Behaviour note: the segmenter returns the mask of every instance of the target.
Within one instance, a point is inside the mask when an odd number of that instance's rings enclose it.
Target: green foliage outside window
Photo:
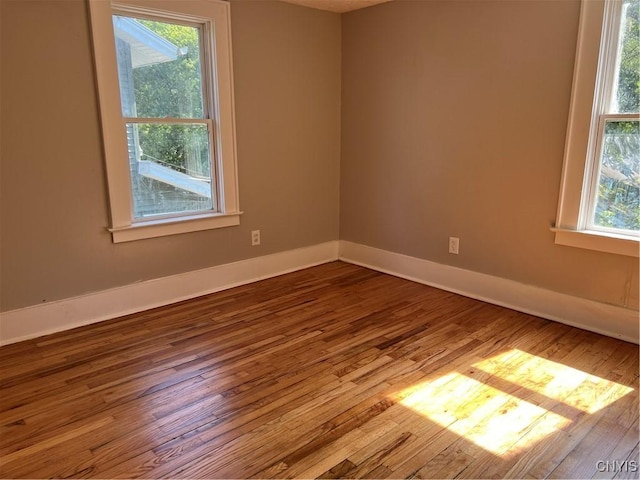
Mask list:
[[[595,225],[616,228],[627,230],[640,230],[640,179],[638,170],[640,153],[640,125],[637,121],[615,122],[611,121],[606,124],[603,139],[603,152],[596,207]]]
[[[135,89],[137,117],[161,118],[168,117],[203,119],[203,113],[199,37],[199,30],[193,27],[140,19],[140,23],[180,49],[176,60],[135,68],[133,74]],[[188,175],[210,177],[208,139],[190,125],[179,124],[165,125],[139,124],[140,147],[143,153],[142,160],[152,160]]]
[[[601,226],[636,231],[640,230],[640,124],[636,121],[607,121],[602,142],[601,173],[599,179],[594,224]],[[616,113],[639,113],[640,107],[640,0],[629,0],[626,12],[626,18],[622,21],[620,60],[615,96],[617,107]]]
[[[617,89],[618,113],[638,113],[640,104],[640,30],[639,26],[640,16],[640,0],[630,0],[626,12],[626,20],[623,24],[621,57],[620,58],[620,66]]]

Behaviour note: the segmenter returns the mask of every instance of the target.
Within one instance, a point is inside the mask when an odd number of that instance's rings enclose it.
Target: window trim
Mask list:
[[[638,236],[607,232],[603,229],[589,229],[588,212],[592,211],[591,204],[593,179],[599,168],[599,161],[596,157],[599,136],[591,133],[599,128],[600,119],[603,115],[602,108],[606,105],[608,92],[607,85],[610,81],[611,71],[615,66],[615,55],[613,59],[610,50],[618,47],[609,40],[612,35],[617,36],[618,25],[610,20],[620,9],[618,2],[607,0],[583,0],[581,4],[580,23],[578,36],[563,168],[556,222],[552,229],[555,234],[555,244],[577,247],[635,257],[640,256],[640,244]],[[595,96],[597,85],[602,85]]]
[[[190,2],[147,0],[88,0],[93,42],[94,61],[101,119],[104,151],[110,207],[110,224],[108,228],[115,243],[239,225],[241,212],[239,207],[231,39],[230,4],[221,0],[199,0]],[[133,220],[133,205],[126,137],[123,127],[124,121],[121,108],[112,14],[124,12],[155,15],[204,24],[212,32],[211,59],[211,69],[204,74],[209,85],[212,104],[211,120],[214,125],[212,151],[216,152],[212,159],[215,176],[218,212],[210,211],[177,215],[168,217]]]

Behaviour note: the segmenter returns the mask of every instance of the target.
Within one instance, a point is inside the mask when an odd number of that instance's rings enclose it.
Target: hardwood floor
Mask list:
[[[268,478],[638,478],[638,346],[477,301],[351,265],[335,262],[181,303],[1,348],[0,476],[7,478],[83,477],[102,478]]]

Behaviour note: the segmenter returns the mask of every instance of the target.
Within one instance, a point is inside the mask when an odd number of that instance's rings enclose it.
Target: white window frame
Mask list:
[[[580,24],[578,38],[564,161],[556,225],[552,229],[555,233],[555,244],[571,246],[635,257],[640,256],[639,236],[593,225],[592,219],[599,172],[601,140],[605,119],[639,118],[637,115],[615,114],[606,114],[605,109],[609,104],[614,78],[622,2],[618,0],[583,0],[581,6]]]
[[[231,226],[239,224],[241,212],[239,207],[236,150],[231,43],[230,5],[227,1],[217,0],[88,0],[91,21],[94,53],[110,205],[111,224],[109,230],[115,243]],[[203,82],[212,98],[212,110],[210,114],[214,139],[211,145],[212,165],[216,211],[153,217],[141,220],[133,218],[133,205],[125,125],[126,119],[122,116],[112,15],[124,12],[176,20],[204,25],[203,41],[208,43],[202,51],[212,53],[209,59],[211,68],[203,73]]]

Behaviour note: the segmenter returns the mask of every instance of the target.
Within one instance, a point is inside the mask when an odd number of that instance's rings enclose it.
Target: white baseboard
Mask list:
[[[157,307],[242,285],[309,267],[338,260],[339,241],[331,241],[325,243],[180,274],[147,281],[71,298],[0,313],[0,345],[13,343]]]
[[[432,262],[347,241],[340,241],[340,260],[370,268],[382,272],[508,308],[634,343],[640,343],[639,332],[639,315],[637,311],[568,295],[520,283],[515,281]]]
[[[0,313],[0,345],[5,345],[173,303],[336,260],[341,260],[466,296],[634,343],[640,343],[637,311],[571,296],[493,276],[453,267],[346,241],[332,241],[321,244],[185,273],[6,312]]]

